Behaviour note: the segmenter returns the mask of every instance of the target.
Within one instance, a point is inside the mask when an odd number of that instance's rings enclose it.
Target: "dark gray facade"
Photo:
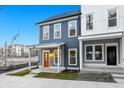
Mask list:
[[[106,48],[106,44],[110,43],[108,44],[117,43],[118,45],[118,56],[117,54],[118,58],[118,64],[120,64],[120,38],[116,38],[118,39],[114,38],[114,39],[105,39],[97,40],[83,41],[83,46],[82,44],[83,48],[83,53],[82,51],[83,55],[82,58],[83,56],[83,63],[86,64],[106,64],[107,63],[106,58],[107,60],[106,55],[106,51],[107,53]],[[91,61],[87,62],[89,61],[85,61],[85,45],[90,45],[91,44],[103,44],[104,52],[103,50],[104,54],[104,60],[102,61],[95,61],[89,62]]]
[[[77,36],[75,37],[68,37],[68,21],[73,21],[71,20],[70,19],[65,21],[59,22],[58,23],[61,23],[61,38],[59,39],[54,39],[54,24],[56,24],[56,23],[48,24],[49,26],[49,40],[43,40],[43,26],[45,25],[41,26],[40,25],[40,30],[39,35],[40,33],[39,39],[39,43],[42,44],[48,43],[61,42],[65,42],[64,49],[64,66],[67,67],[75,67],[79,68],[79,64],[80,66],[79,61],[79,45],[78,36],[79,36],[81,31],[80,30],[80,24],[81,26],[80,19],[80,14],[79,13],[77,14],[79,15],[74,15],[74,17],[76,16],[76,18],[72,20],[77,20]],[[76,48],[77,50],[77,65],[69,65],[68,62],[68,49],[71,48]],[[71,16],[72,18],[73,16],[73,15]],[[70,17],[65,17],[68,18]]]

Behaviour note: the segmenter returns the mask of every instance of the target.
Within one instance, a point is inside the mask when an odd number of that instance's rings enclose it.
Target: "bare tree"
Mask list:
[[[4,67],[6,67],[7,61],[7,57],[10,56],[11,56],[12,49],[12,45],[17,38],[20,34],[18,33],[14,36],[13,37],[11,43],[7,45],[7,41],[5,42],[4,51],[2,58],[2,60],[4,63]]]

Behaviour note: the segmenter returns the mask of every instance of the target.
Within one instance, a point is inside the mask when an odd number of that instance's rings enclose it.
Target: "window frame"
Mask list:
[[[77,66],[77,48],[69,48],[68,51],[68,65],[73,66]],[[75,56],[76,60],[75,64],[71,64],[70,61],[70,51],[73,50],[76,52],[76,58]]]
[[[85,47],[85,62],[95,62],[93,61],[98,62],[103,62],[104,60],[104,44],[86,44]],[[95,46],[102,46],[102,60],[96,60],[95,57]],[[93,59],[91,60],[87,60],[86,57],[86,47],[88,46],[92,46],[93,48]]]
[[[68,21],[68,37],[77,37],[77,20],[70,20],[72,21]],[[69,25],[71,22],[75,22],[75,35],[73,36],[70,35],[70,30],[71,30]]]
[[[58,23],[54,24],[54,39],[60,39],[61,37],[61,23]],[[55,37],[55,33],[57,32],[55,29],[56,24],[57,25],[60,25],[60,30],[59,28],[60,34],[60,36],[59,37]]]
[[[86,21],[85,19],[86,24],[85,22],[86,26],[86,31],[92,31],[94,29],[94,25],[93,18],[93,13],[89,13],[85,15]],[[92,21],[91,22],[87,22],[87,16],[90,16],[88,15],[92,15]],[[92,27],[93,27],[92,29],[87,29],[87,23],[92,23]]]
[[[108,13],[107,17],[107,21],[108,25],[107,24],[108,28],[116,28],[118,25],[118,9],[116,8],[109,8],[111,9],[107,9],[107,15]],[[109,12],[109,11],[114,10],[112,9],[116,10],[116,17],[114,18],[109,18]],[[116,19],[116,26],[109,26],[109,19],[111,20],[112,19]]]
[[[43,36],[43,40],[49,40],[49,34],[50,30],[49,32],[50,28],[49,25],[45,25],[47,26],[43,26]],[[48,38],[46,39],[44,38],[44,34],[45,32],[44,31],[47,31],[48,35]],[[44,30],[44,27],[48,27],[48,30]]]

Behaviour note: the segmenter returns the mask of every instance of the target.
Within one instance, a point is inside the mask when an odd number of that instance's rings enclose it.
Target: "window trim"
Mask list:
[[[49,34],[50,30],[49,32],[50,28],[49,25],[45,25],[47,26],[43,26],[43,40],[49,40]],[[48,27],[48,39],[45,39],[44,36],[44,27]]]
[[[54,65],[58,65],[58,64],[55,63],[55,51],[59,52],[58,51],[56,48],[54,51]],[[62,59],[61,53],[61,49],[59,49],[60,53],[60,61],[59,66],[60,64],[61,66],[61,57]],[[57,61],[58,61],[58,60],[57,59]]]
[[[116,6],[115,8],[111,8],[107,9],[107,27],[110,28],[117,28],[118,26],[118,9]],[[110,27],[109,24],[109,15],[108,15],[110,10],[111,10],[114,9],[116,10],[116,23],[117,25],[115,26]],[[112,17],[111,19],[113,19]]]
[[[88,15],[92,15],[93,16],[93,20],[94,19],[93,13],[89,13],[85,15],[86,20],[85,19],[86,24],[85,22],[86,28],[85,26],[87,32],[88,31],[93,31],[94,27],[94,20],[90,21],[92,22],[88,22],[89,23],[93,23],[93,29],[87,29],[87,22],[87,18],[86,18]]]
[[[85,47],[85,62],[95,62],[93,61],[98,62],[103,62],[104,60],[104,44],[86,44]],[[101,45],[102,47],[102,60],[95,60],[95,46],[98,46],[96,45]],[[86,57],[86,47],[88,46],[92,46],[93,48],[93,60],[87,60]]]
[[[54,39],[60,39],[61,37],[61,23],[58,23],[54,24]],[[55,37],[55,31],[56,33],[55,29],[55,25],[60,25],[60,30],[59,28],[60,32],[60,37]]]
[[[68,37],[77,37],[77,20],[70,20],[72,21],[68,21]],[[75,23],[75,35],[74,36],[70,36],[70,29],[69,24],[74,21]]]
[[[68,65],[73,66],[77,66],[77,48],[69,48],[68,51]],[[76,63],[75,64],[71,64],[70,61],[70,52],[71,50],[75,50],[76,54]]]

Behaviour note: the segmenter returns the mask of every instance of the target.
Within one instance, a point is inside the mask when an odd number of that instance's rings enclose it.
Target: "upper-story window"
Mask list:
[[[58,24],[54,24],[54,39],[58,39],[61,38],[61,23],[56,23]]]
[[[49,38],[49,26],[43,26],[43,40],[48,40]]]
[[[69,21],[68,24],[68,37],[76,37],[77,35],[77,20],[72,20],[74,21]]]
[[[86,16],[86,30],[93,30],[93,14],[89,14],[87,15]]]
[[[117,9],[115,8],[111,9],[109,9],[108,12],[108,27],[112,27],[117,26]]]

